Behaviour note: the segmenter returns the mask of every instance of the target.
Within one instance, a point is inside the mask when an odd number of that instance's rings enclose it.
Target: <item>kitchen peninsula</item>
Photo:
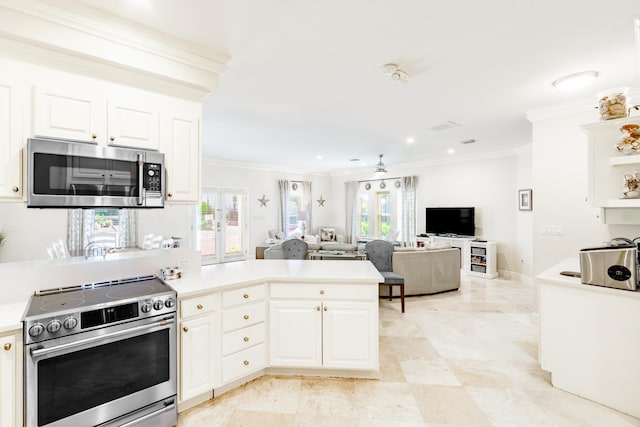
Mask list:
[[[180,324],[179,328],[181,381],[179,391],[180,411],[265,374],[323,375],[376,378],[379,372],[378,355],[378,283],[383,279],[370,262],[347,263],[339,261],[279,260],[250,260],[205,267],[198,273],[192,273],[168,283],[178,292]]]
[[[540,311],[540,332],[539,359],[541,367],[550,372],[553,386],[640,418],[640,406],[637,401],[640,394],[640,366],[637,359],[640,354],[640,335],[637,330],[640,323],[640,292],[581,284],[580,278],[561,275],[560,271],[580,271],[578,258],[572,258],[558,264],[537,276]]]

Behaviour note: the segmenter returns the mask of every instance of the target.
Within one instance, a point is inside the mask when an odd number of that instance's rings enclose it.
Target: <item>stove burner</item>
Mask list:
[[[154,286],[150,285],[138,284],[133,285],[129,286],[116,287],[105,295],[107,298],[115,300],[143,296],[148,294],[154,290]]]
[[[77,307],[81,306],[85,302],[85,298],[68,298],[68,295],[52,295],[48,297],[43,297],[48,299],[44,301],[43,300],[40,306],[40,310],[43,312],[48,312],[66,310]]]

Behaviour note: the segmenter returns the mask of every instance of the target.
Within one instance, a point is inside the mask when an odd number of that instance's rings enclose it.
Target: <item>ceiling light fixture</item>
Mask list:
[[[374,174],[376,177],[380,177],[386,174],[387,172],[386,168],[383,162],[382,161],[383,154],[379,154],[379,161],[374,171]]]
[[[409,144],[413,144],[415,141],[416,140],[412,137],[410,137],[406,139],[406,142]]]
[[[584,71],[559,78],[551,83],[555,88],[562,91],[570,91],[580,89],[592,83],[599,75],[597,71]]]
[[[382,70],[384,74],[390,76],[392,80],[404,83],[408,82],[409,76],[405,71],[399,69],[397,65],[393,63],[383,65]]]

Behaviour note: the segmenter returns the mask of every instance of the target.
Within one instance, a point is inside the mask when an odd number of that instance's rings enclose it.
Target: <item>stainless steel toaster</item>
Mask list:
[[[581,249],[579,253],[581,274],[581,280],[583,284],[593,285],[635,291],[638,287],[638,272],[637,249],[636,245],[631,244],[629,245],[623,245]]]

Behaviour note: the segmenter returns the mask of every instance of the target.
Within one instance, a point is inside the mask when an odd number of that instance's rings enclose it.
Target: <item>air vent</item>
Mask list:
[[[436,131],[436,132],[443,131],[461,126],[460,124],[453,121],[448,121],[428,127],[429,130]]]
[[[476,142],[476,140],[474,139],[469,139],[467,140],[461,141],[461,144],[471,144]]]

